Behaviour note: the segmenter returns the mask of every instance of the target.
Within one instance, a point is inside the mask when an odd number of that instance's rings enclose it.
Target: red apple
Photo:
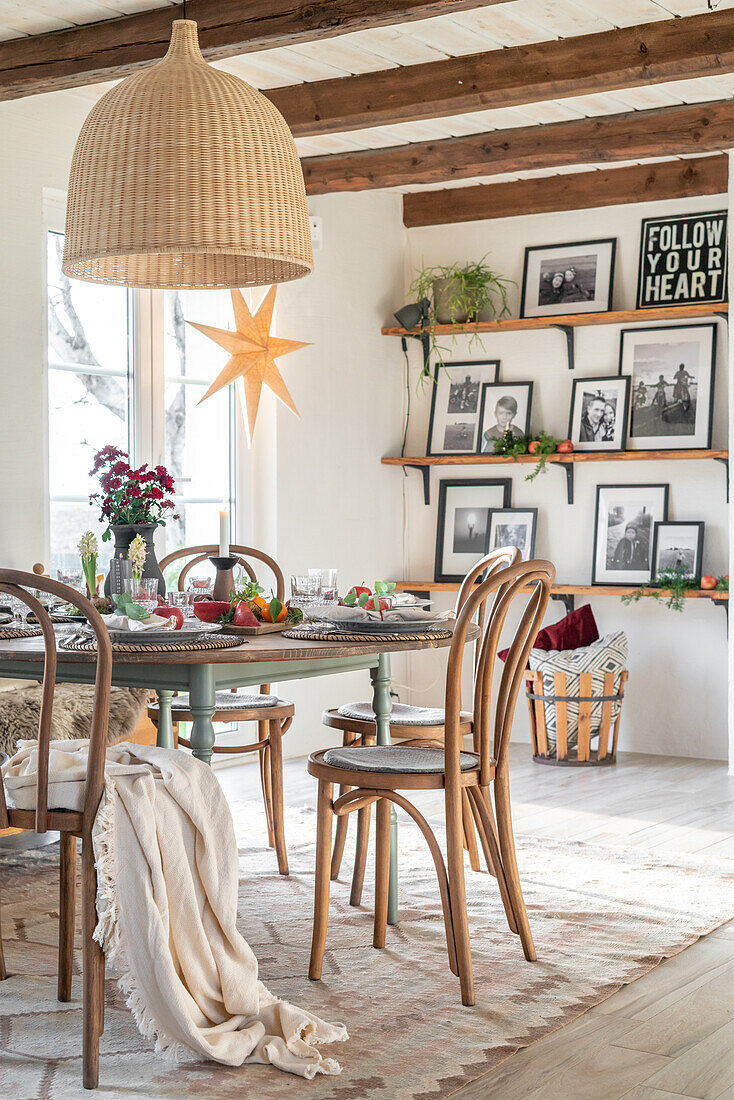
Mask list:
[[[240,600],[235,607],[233,618],[233,625],[240,627],[256,627],[260,625],[258,620],[245,600]]]
[[[714,590],[717,586],[717,578],[711,575],[705,575],[701,577],[700,586],[702,590]]]
[[[164,603],[159,603],[154,613],[161,618],[173,618],[175,622],[174,630],[181,630],[184,620],[183,612],[178,608],[170,606]]]
[[[380,611],[383,611],[387,609],[391,606],[391,601],[380,597],[378,601]],[[376,610],[374,597],[370,597],[364,605],[365,610]]]
[[[528,453],[532,455],[536,453],[539,445],[539,442],[536,440],[532,440],[528,445]]]
[[[372,592],[370,588],[363,585],[361,586],[355,586],[350,589],[347,595],[354,595],[358,600],[361,595],[371,596]]]
[[[559,442],[557,448],[557,453],[570,453],[574,451],[574,443],[570,440],[566,440]]]

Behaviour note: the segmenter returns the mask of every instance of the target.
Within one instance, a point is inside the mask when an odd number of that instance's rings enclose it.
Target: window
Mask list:
[[[133,433],[132,293],[126,290],[69,280],[62,272],[63,235],[54,231],[47,233],[48,357],[50,537],[52,574],[79,570],[78,539],[85,530],[94,529],[100,541],[100,565],[106,569],[112,546],[101,542],[102,528],[89,505],[88,496],[96,487],[89,474],[95,452],[108,443],[131,453]]]

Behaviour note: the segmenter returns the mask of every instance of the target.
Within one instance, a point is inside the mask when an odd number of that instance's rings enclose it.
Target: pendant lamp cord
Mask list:
[[[186,0],[182,0],[182,17],[185,21],[187,17],[186,10]]]

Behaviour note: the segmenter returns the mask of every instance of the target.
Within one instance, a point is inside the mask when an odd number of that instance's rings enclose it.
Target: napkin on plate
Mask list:
[[[139,632],[149,630],[175,630],[175,619],[171,617],[163,617],[153,614],[142,620],[136,620],[124,615],[108,615],[103,618],[109,630],[128,630],[134,632]]]
[[[307,613],[309,618],[321,618],[333,621],[343,620],[353,622],[379,621],[381,617],[378,611],[369,611],[357,605],[350,606],[333,604],[324,604],[309,608]],[[450,620],[454,618],[454,611],[449,611],[438,613],[415,607],[396,607],[382,611],[382,621],[397,622],[404,622],[427,621],[434,622]]]

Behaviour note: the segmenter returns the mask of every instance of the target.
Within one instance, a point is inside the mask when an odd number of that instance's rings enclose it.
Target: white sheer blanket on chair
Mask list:
[[[235,1067],[247,1062],[272,1064],[278,1068],[311,1079],[318,1073],[340,1073],[338,1061],[321,1056],[319,1045],[348,1038],[345,1026],[328,1024],[305,1010],[276,999],[258,979],[258,961],[237,928],[238,858],[233,823],[227,802],[211,769],[186,753],[120,742],[107,750],[105,794],[96,817],[93,838],[98,878],[96,938],[120,974],[120,987],[143,1035],[156,1041],[156,1050],[174,1058],[201,1057]],[[82,810],[89,741],[52,741],[50,754],[49,807]],[[36,741],[27,741],[2,768],[9,802],[18,808],[34,808],[37,759]]]

